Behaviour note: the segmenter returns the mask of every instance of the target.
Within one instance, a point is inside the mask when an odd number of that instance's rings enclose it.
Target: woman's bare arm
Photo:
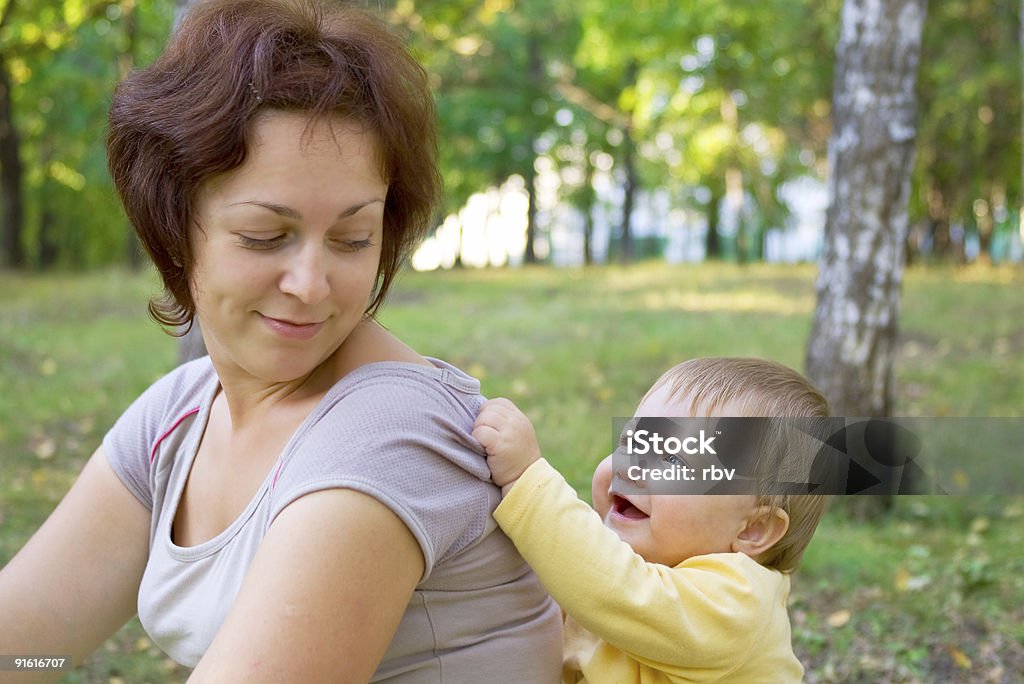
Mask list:
[[[92,455],[75,484],[36,534],[0,572],[0,651],[4,655],[40,654],[72,657],[76,666],[136,612],[138,589],[147,559],[150,513],[126,488],[112,470],[100,448]],[[61,673],[18,676],[10,672],[0,672],[0,681],[55,681]]]
[[[293,681],[366,682],[372,676],[394,634],[425,565],[420,546],[405,524],[388,508],[374,498],[352,490],[334,489],[307,494],[287,507],[272,524],[250,568],[238,596],[218,634],[191,677],[190,684],[243,680],[248,684]]]

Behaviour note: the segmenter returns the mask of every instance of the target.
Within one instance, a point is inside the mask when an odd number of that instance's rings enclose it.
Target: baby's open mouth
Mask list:
[[[650,517],[626,499],[617,495],[613,495],[612,504],[612,509],[615,514],[629,519],[638,520]]]

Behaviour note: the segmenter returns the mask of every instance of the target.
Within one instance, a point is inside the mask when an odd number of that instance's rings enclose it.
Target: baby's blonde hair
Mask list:
[[[827,401],[805,377],[782,364],[758,358],[709,357],[693,359],[679,364],[662,375],[643,398],[666,385],[671,398],[681,402],[681,415],[723,417],[726,409],[731,417],[758,417],[826,418],[830,415]],[[784,510],[789,515],[789,528],[780,540],[757,559],[761,564],[788,573],[796,569],[825,509],[826,497],[822,495],[779,493],[763,482],[805,482],[820,445],[814,438],[784,422],[778,422],[762,437],[755,473],[759,474],[757,494],[758,504]]]

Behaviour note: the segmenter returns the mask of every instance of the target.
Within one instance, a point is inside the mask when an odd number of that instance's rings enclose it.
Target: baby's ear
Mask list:
[[[753,514],[748,518],[746,526],[740,531],[731,547],[734,552],[741,552],[755,559],[776,544],[787,532],[790,522],[788,513],[781,508],[763,505],[756,508]]]

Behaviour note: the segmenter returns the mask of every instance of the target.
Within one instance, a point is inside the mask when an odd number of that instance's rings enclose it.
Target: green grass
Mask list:
[[[397,284],[380,320],[422,353],[447,359],[481,378],[485,394],[510,396],[532,417],[547,456],[588,496],[592,466],[612,445],[611,417],[629,415],[653,379],[676,362],[697,355],[757,355],[801,368],[814,300],[814,268],[764,265],[643,266],[579,270],[532,269],[406,274]],[[1024,666],[1024,563],[1020,552],[1024,513],[1022,499],[903,498],[883,521],[857,522],[838,512],[827,515],[793,583],[792,610],[795,648],[808,666],[807,682],[1017,682]],[[154,379],[174,366],[177,347],[146,318],[145,300],[157,288],[151,274],[107,273],[36,277],[0,276],[0,564],[14,554],[57,502],[117,414]],[[905,283],[896,384],[896,414],[909,416],[1021,416],[1024,408],[1024,272],[1007,268],[910,270]],[[135,625],[127,626],[66,682],[183,682],[187,672],[168,663]]]

